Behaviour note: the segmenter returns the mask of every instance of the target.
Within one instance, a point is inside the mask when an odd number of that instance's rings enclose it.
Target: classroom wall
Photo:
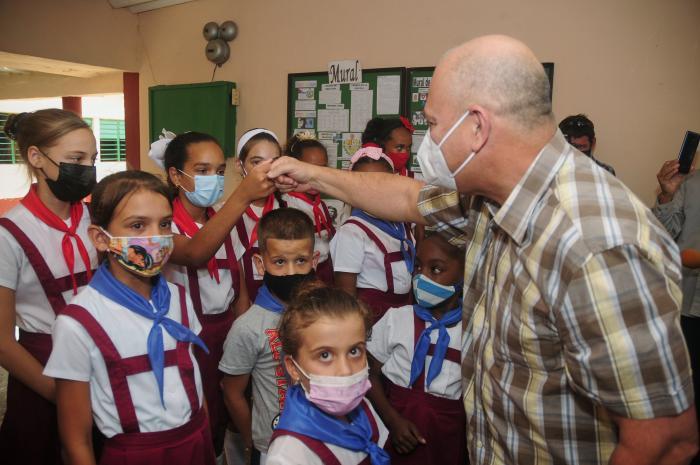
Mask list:
[[[140,72],[142,168],[157,171],[146,155],[148,150],[148,87],[154,85],[210,81],[213,67],[204,57],[205,42],[200,32],[205,21],[234,19],[240,27],[239,37],[231,44],[231,60],[216,72],[216,79],[236,81],[241,91],[237,133],[254,126],[266,126],[283,135],[285,131],[287,73],[325,70],[329,60],[359,58],[365,68],[434,65],[445,50],[475,36],[490,33],[508,33],[526,42],[542,61],[555,62],[554,109],[559,119],[573,113],[585,112],[594,120],[598,135],[597,156],[615,167],[621,179],[648,204],[654,200],[655,174],[663,161],[676,156],[685,129],[700,130],[700,88],[695,81],[700,72],[700,37],[697,33],[700,5],[696,0],[590,0],[586,2],[554,0],[479,2],[471,0],[444,0],[429,2],[414,0],[356,0],[352,2],[269,0],[262,2],[238,0],[203,0],[136,15],[110,9],[106,0],[76,0],[15,2],[0,0],[0,50],[38,55]],[[36,3],[45,5],[49,14],[39,16],[39,28],[50,32],[23,38]],[[4,12],[10,9],[17,15],[7,29]],[[53,25],[50,16],[75,26],[68,29]],[[104,43],[122,39],[124,46],[105,49]],[[67,40],[66,33],[81,40]],[[232,168],[228,179],[236,181]],[[229,191],[235,182],[227,182]]]
[[[108,67],[132,72],[139,68],[141,54],[138,30],[138,17],[127,10],[113,10],[107,0],[0,0],[0,51],[64,61]]]
[[[275,0],[256,2],[237,0],[203,0],[139,15],[146,55],[141,69],[142,101],[149,85],[209,81],[213,67],[205,58],[201,27],[206,21],[232,19],[239,24],[239,36],[231,45],[231,60],[216,72],[216,79],[237,81],[241,92],[241,105],[238,110],[238,133],[255,126],[265,126],[282,135],[285,131],[287,73],[325,70],[329,60],[359,58],[364,68],[434,65],[445,50],[473,37],[489,33],[506,33],[527,42],[541,60],[555,62],[553,105],[558,120],[572,113],[586,112],[596,124],[598,144],[596,155],[616,168],[621,179],[647,203],[653,202],[657,171],[663,160],[675,157],[686,129],[700,130],[700,88],[696,80],[700,72],[700,36],[697,31],[700,14],[700,3],[694,0],[616,0],[563,1],[558,0],[479,2],[471,0],[443,0],[432,2],[413,0],[358,0],[348,3],[309,0],[302,2]],[[148,121],[147,107],[142,107],[142,121]],[[147,127],[143,125],[142,140],[148,141]],[[142,166],[153,168],[148,159]]]

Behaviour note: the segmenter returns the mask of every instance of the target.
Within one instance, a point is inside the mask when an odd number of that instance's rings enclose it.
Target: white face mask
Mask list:
[[[450,171],[441,148],[449,137],[465,119],[470,114],[468,109],[446,133],[438,145],[432,139],[429,128],[426,133],[417,154],[417,158],[422,171],[423,177],[428,184],[440,186],[457,191],[456,183],[454,178],[462,171],[473,158],[476,152],[472,152],[454,172]]]

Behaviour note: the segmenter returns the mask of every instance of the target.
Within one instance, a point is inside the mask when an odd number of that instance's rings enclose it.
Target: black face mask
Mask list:
[[[96,183],[96,167],[78,164],[62,162],[58,164],[45,154],[42,153],[49,161],[59,168],[59,174],[57,180],[52,180],[46,177],[46,183],[54,195],[60,200],[66,202],[76,202],[81,200],[91,193]]]
[[[304,282],[315,279],[315,271],[312,269],[308,274],[299,274],[280,276],[271,275],[266,271],[263,278],[264,283],[273,294],[285,303],[289,302],[295,290]]]

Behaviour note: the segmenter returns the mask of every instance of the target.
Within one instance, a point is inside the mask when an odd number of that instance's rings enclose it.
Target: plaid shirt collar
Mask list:
[[[489,209],[494,218],[494,222],[520,247],[524,239],[528,224],[537,205],[553,182],[556,175],[571,150],[562,133],[558,130],[540,152],[528,170],[520,180],[501,207],[497,209],[489,205]]]

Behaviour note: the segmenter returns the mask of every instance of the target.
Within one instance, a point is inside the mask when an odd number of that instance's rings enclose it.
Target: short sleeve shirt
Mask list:
[[[430,185],[423,188],[417,206],[427,221],[454,243],[466,243],[464,314],[465,351],[462,369],[471,463],[571,463],[606,464],[617,442],[616,428],[605,410],[627,418],[643,419],[680,414],[693,403],[689,361],[679,323],[681,299],[678,247],[647,207],[622,183],[585,156],[573,151],[558,130],[501,206],[480,197],[469,198]]]
[[[235,321],[226,338],[223,355],[219,365],[219,370],[232,376],[248,374],[252,375],[252,395],[253,399],[252,418],[252,428],[253,442],[256,449],[262,452],[266,451],[275,425],[284,406],[287,388],[287,380],[281,361],[281,342],[278,331],[280,315],[255,304]]]

